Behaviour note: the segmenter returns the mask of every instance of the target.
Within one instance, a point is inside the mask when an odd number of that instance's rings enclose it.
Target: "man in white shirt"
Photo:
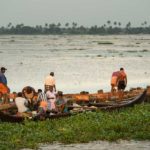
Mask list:
[[[56,92],[56,87],[55,83],[54,72],[51,72],[50,75],[48,75],[45,79],[44,83],[45,87],[45,92],[49,90],[50,90],[51,87],[53,87],[53,88]]]
[[[15,100],[16,105],[18,109],[19,114],[20,113],[26,112],[30,109],[27,108],[28,101],[24,98],[23,99],[22,94],[23,93],[19,92],[16,99]]]

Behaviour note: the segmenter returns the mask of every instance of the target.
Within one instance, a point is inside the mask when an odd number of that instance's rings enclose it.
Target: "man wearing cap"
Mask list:
[[[0,92],[4,93],[3,94],[3,103],[8,103],[9,102],[8,95],[7,95],[10,91],[10,90],[7,85],[7,78],[5,76],[5,71],[8,70],[4,67],[1,67],[0,74]]]
[[[7,69],[5,67],[1,67],[0,74],[0,83],[2,83],[7,86],[7,79],[4,74]]]
[[[51,89],[52,86],[53,88],[56,92],[56,87],[55,83],[54,72],[51,72],[50,75],[48,75],[45,79],[44,83],[45,87],[45,92]]]

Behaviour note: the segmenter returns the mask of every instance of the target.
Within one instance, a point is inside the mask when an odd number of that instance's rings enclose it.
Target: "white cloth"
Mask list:
[[[48,105],[48,110],[51,110],[56,108],[55,104],[56,100],[56,92],[52,91],[54,92],[48,91],[46,93]]]
[[[25,112],[29,109],[24,105],[29,102],[24,98],[22,97],[17,97],[15,100],[16,106],[17,104],[18,112],[23,113],[21,112]]]
[[[56,99],[56,92],[52,91],[54,92],[48,91],[47,90],[46,95],[47,99],[51,99],[52,98]]]
[[[52,76],[50,75],[46,77],[44,83],[45,85],[54,86],[55,84],[55,78]]]

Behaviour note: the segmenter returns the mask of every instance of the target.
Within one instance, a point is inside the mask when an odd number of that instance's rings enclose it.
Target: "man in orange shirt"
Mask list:
[[[120,71],[117,71],[112,73],[111,82],[111,91],[113,94],[116,90],[118,80],[119,72]]]

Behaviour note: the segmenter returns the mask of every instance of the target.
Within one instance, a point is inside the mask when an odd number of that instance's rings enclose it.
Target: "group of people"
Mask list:
[[[57,112],[55,113],[63,112],[67,112],[66,102],[63,97],[63,92],[61,91],[56,92],[56,87],[55,83],[54,72],[51,72],[45,79],[44,83],[45,87],[44,92],[40,89],[36,92],[37,96],[37,98],[33,100],[32,99],[33,103],[34,106],[32,110],[36,110],[38,113],[39,114],[43,114],[47,112],[47,111],[52,112]],[[9,93],[9,98],[13,99],[18,109],[18,112],[21,113],[27,112],[31,112],[30,106],[31,104],[29,99],[25,98],[24,93],[20,92],[18,93],[13,93],[12,96]],[[0,76],[0,91],[3,91],[1,92],[0,93],[0,99],[1,101],[3,96],[3,101],[5,104],[4,99],[4,95],[7,95],[8,89],[6,88],[7,86],[7,79],[5,76],[5,71],[8,70],[4,67],[1,67]]]
[[[56,85],[54,76],[54,72],[50,72],[50,74],[45,78],[44,85],[44,91],[43,93],[41,89],[38,89],[38,94],[37,99],[34,104],[35,104],[36,108],[37,109],[39,113],[43,113],[47,111],[62,112],[68,111],[67,110],[65,107],[66,102],[65,101],[63,98],[63,92],[60,91],[56,92]],[[113,72],[111,79],[111,92],[113,93],[118,90],[118,91],[120,98],[121,99],[123,95],[123,92],[125,88],[127,85],[127,76],[123,68],[119,68],[121,69],[118,71]],[[19,92],[18,94],[15,94],[12,96],[16,95],[15,98],[13,98],[18,108],[18,112],[25,112],[30,111],[28,107],[28,100],[24,98],[23,93]],[[5,76],[5,71],[8,70],[4,67],[1,67],[0,74],[0,84],[2,83],[0,91],[2,86],[7,87],[7,79]],[[0,98],[1,98],[3,94],[4,100],[7,96],[5,97],[6,94],[9,90],[9,88],[6,89],[6,91],[4,87],[3,92],[4,93],[0,92]]]
[[[66,102],[63,97],[63,92],[61,91],[56,92],[54,91],[52,86],[51,85],[50,89],[44,92],[43,93],[41,89],[38,89],[37,95],[37,99],[36,100],[34,99],[31,108],[30,105],[31,105],[30,100],[24,97],[22,92],[19,92],[14,99],[14,101],[18,109],[18,112],[21,113],[30,113],[32,111],[37,112],[37,115],[44,115],[48,112],[51,113],[61,113],[66,112],[68,111],[66,106]]]

